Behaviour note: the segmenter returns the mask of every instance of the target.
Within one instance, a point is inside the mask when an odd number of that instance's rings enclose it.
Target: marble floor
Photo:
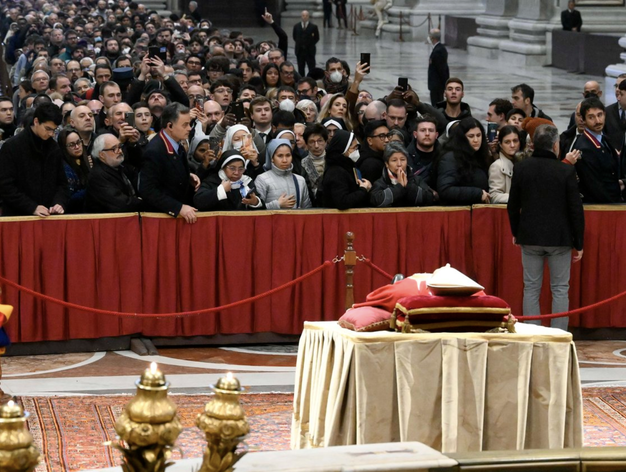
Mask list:
[[[15,395],[64,395],[133,392],[135,380],[150,361],[157,361],[168,377],[175,392],[193,393],[204,392],[220,376],[229,371],[236,373],[243,384],[253,391],[293,391],[297,345],[280,345],[269,348],[262,346],[160,349],[158,356],[140,357],[129,351],[106,352],[2,358],[3,376],[1,385],[6,392]],[[496,97],[510,97],[510,87],[521,82],[530,84],[536,91],[535,103],[555,119],[557,126],[563,130],[581,94],[584,82],[595,77],[573,74],[547,67],[517,67],[483,59],[470,58],[465,51],[449,49],[450,73],[465,80],[466,102],[472,106],[474,116],[484,121],[489,102]],[[377,41],[370,30],[364,31],[359,37],[346,30],[323,30],[317,57],[320,66],[329,56],[337,56],[355,65],[361,52],[370,52],[372,60],[372,71],[362,85],[377,97],[387,94],[397,82],[397,76],[406,76],[422,98],[428,97],[426,82],[429,48],[425,43],[397,42],[390,34]],[[584,341],[577,343],[584,386],[626,385],[626,341]],[[267,27],[243,32],[258,40],[275,36]]]
[[[200,347],[159,349],[159,355],[141,357],[130,351],[124,351],[7,357],[1,357],[3,374],[0,385],[6,393],[17,396],[36,396],[133,393],[135,389],[134,382],[151,362],[157,362],[171,384],[171,392],[176,393],[200,394],[209,392],[209,386],[226,373],[231,372],[237,376],[249,392],[293,392],[297,345],[253,345],[234,347]],[[580,364],[580,370],[583,387],[604,387],[626,386],[626,341],[577,341],[576,345]]]

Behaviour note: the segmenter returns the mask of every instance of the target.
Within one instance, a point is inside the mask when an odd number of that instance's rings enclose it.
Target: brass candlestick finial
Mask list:
[[[233,470],[233,465],[242,457],[244,453],[235,453],[237,446],[249,432],[249,426],[243,409],[239,401],[240,394],[244,391],[239,381],[229,372],[226,377],[220,378],[215,386],[211,386],[215,393],[215,397],[205,405],[204,412],[197,417],[196,424],[206,435],[207,445],[203,457],[203,462],[199,472],[229,472]]]
[[[26,421],[29,415],[17,404],[10,400],[9,402],[0,406],[0,470],[4,472],[33,472],[39,461],[39,453],[36,448],[32,445],[33,439],[26,427]]]
[[[128,403],[115,425],[115,429],[120,439],[126,442],[128,448],[119,443],[114,443],[113,446],[122,452],[124,457],[122,468],[125,472],[162,472],[171,464],[168,460],[175,442],[181,432],[182,428],[176,413],[176,406],[168,397],[169,384],[154,362],[151,367],[145,370],[136,384],[137,388],[136,396]]]

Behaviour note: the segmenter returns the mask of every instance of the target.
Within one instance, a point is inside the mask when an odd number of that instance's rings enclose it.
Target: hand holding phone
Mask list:
[[[361,67],[367,64],[369,67],[368,71],[363,73],[369,74],[371,70],[371,54],[369,53],[361,53],[360,58]]]
[[[125,113],[125,120],[126,124],[130,126],[135,127],[135,116],[134,112],[129,112]]]
[[[408,90],[408,78],[404,77],[399,77],[398,80],[398,87],[400,87],[404,93],[405,92]]]

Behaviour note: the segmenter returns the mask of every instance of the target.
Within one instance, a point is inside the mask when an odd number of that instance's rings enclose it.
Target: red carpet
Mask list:
[[[129,400],[130,396],[83,396],[79,397],[23,397],[19,400],[31,415],[29,426],[42,456],[42,462],[36,472],[66,472],[86,469],[109,467],[119,464],[119,453],[102,445],[106,441],[115,439],[114,424],[123,407]],[[246,441],[250,451],[276,450],[289,450],[289,440],[293,394],[248,394],[241,397],[251,426],[251,433]],[[626,446],[626,388],[583,388],[585,446]],[[203,434],[195,427],[195,418],[202,410],[209,397],[196,395],[173,395],[184,429],[177,443],[186,458],[200,457],[204,446]],[[176,452],[174,459],[180,458]]]
[[[120,461],[119,452],[102,445],[107,441],[115,439],[114,424],[130,396],[79,396],[74,397],[21,397],[21,402],[26,411],[30,412],[29,427],[42,457],[36,472],[62,472],[116,466]],[[248,394],[241,397],[251,428],[251,434],[245,439],[249,451],[288,449],[293,398],[292,394]],[[184,430],[179,437],[177,444],[185,458],[201,457],[205,443],[203,434],[195,425],[195,419],[202,410],[209,397],[196,395],[173,395]],[[175,451],[173,459],[181,458],[179,453]]]

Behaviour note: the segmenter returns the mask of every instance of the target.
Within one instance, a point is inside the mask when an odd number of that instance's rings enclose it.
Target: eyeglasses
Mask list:
[[[66,147],[69,148],[77,148],[82,146],[82,140],[79,140],[77,141],[69,143],[66,143]]]
[[[312,140],[308,141],[308,144],[311,146],[321,146],[326,144],[326,143],[323,139],[319,139],[317,140]]]
[[[373,138],[377,138],[383,140],[392,138],[391,137],[391,135],[387,133],[381,133],[381,134],[370,136]]]
[[[310,91],[311,93],[311,88],[305,88],[307,89],[302,89],[298,90],[298,93],[301,95],[309,95]]]
[[[43,126],[44,128],[48,133],[53,134],[55,133],[57,128],[52,128],[48,126],[44,125]]]
[[[245,168],[243,167],[225,166],[227,167],[225,168],[234,173],[240,173],[244,172]]]
[[[294,75],[294,71],[288,71],[284,70],[280,72],[282,73],[280,74],[283,74],[287,76],[292,76]]]
[[[67,69],[68,72],[79,72],[80,70],[80,68],[70,68],[72,69]]]
[[[102,149],[103,152],[114,151],[112,152],[117,153],[122,152],[122,148],[121,143],[120,145],[112,146],[114,147]]]
[[[232,89],[218,88],[219,89],[215,89],[213,93],[223,94],[225,94],[223,93],[230,94],[232,93]]]

